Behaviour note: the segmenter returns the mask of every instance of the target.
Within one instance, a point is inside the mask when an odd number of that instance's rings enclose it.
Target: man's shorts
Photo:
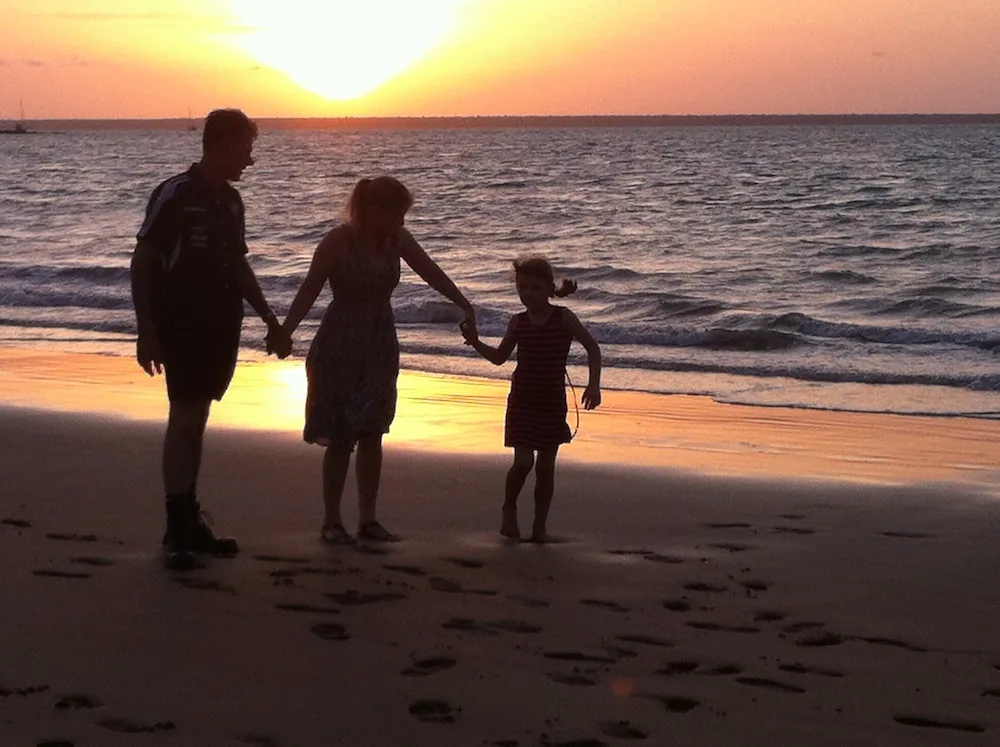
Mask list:
[[[160,343],[164,361],[168,397],[169,401],[196,401],[221,400],[227,389],[234,373],[239,349],[240,331],[239,327],[232,330],[218,329],[190,330],[186,332],[174,331],[161,335]]]

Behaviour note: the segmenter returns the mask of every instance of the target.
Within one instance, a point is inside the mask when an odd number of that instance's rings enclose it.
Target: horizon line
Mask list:
[[[599,126],[614,126],[624,124],[648,126],[742,124],[796,124],[967,123],[1000,124],[1000,113],[977,112],[961,113],[871,113],[809,114],[569,114],[546,115],[530,114],[474,115],[395,115],[373,116],[267,116],[251,117],[256,123],[282,129],[335,128],[364,127],[368,128],[385,127],[448,128],[476,126],[522,127],[527,125],[556,126],[577,126],[584,124]],[[185,129],[203,123],[204,117],[182,117],[76,118],[64,117],[36,119],[0,119],[0,124],[30,124],[43,127],[56,126],[82,128],[89,125],[107,128],[130,128],[140,125],[157,129]]]

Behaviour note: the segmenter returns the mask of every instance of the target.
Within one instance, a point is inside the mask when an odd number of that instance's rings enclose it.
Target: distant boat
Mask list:
[[[29,131],[24,123],[24,115],[23,100],[20,103],[20,115],[21,113],[20,121],[13,126],[13,128],[5,129],[0,129],[0,134],[34,134]]]

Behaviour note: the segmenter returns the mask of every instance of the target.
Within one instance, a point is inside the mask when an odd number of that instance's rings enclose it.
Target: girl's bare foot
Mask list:
[[[520,532],[518,524],[516,507],[508,507],[504,505],[502,515],[502,523],[500,532],[502,536],[511,539],[520,539]]]
[[[529,541],[533,543],[538,543],[543,544],[551,542],[552,540],[551,536],[549,535],[544,527],[534,527]]]

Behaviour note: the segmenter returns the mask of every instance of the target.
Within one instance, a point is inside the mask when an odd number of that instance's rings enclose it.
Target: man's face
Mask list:
[[[225,178],[229,181],[239,181],[242,175],[243,170],[254,163],[252,154],[255,138],[251,133],[246,132],[232,138],[222,146],[220,155],[225,174]]]

